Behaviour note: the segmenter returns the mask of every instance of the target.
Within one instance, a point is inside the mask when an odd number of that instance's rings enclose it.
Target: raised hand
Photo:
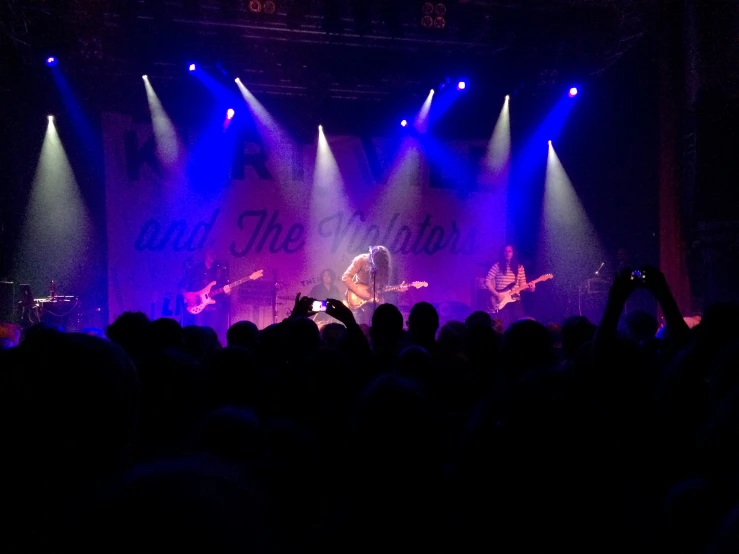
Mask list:
[[[641,269],[645,275],[643,286],[652,293],[657,300],[660,301],[670,295],[670,290],[663,272],[656,268],[651,266],[646,266]]]
[[[608,295],[614,300],[621,302],[625,302],[631,295],[638,285],[638,282],[632,278],[632,270],[629,266],[621,269],[616,273]]]
[[[317,313],[311,310],[314,299],[306,296],[302,297],[300,293],[298,292],[295,299],[295,303],[292,311],[289,317],[292,319],[299,317],[308,317]]]
[[[335,299],[326,299],[326,314],[330,315],[348,327],[350,325],[356,324],[356,321],[352,312],[349,308],[340,301]]]

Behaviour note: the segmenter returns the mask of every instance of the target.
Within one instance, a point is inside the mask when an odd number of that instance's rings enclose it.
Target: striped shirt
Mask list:
[[[526,285],[526,280],[525,271],[522,265],[518,265],[517,274],[514,274],[507,263],[505,272],[500,270],[499,262],[496,262],[490,269],[486,278],[486,284],[490,289],[491,285],[495,291],[501,291],[513,283],[522,287]]]

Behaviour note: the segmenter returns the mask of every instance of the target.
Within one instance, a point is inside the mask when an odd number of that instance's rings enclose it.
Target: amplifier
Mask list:
[[[600,278],[594,277],[586,281],[586,287],[585,292],[588,294],[607,294],[609,291],[611,286],[611,282],[607,280]]]
[[[16,311],[15,284],[14,282],[2,281],[0,284],[0,322],[14,323],[16,319]]]

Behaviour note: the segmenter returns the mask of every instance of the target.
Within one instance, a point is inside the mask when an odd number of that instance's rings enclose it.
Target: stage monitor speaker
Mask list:
[[[16,323],[16,297],[16,288],[14,282],[2,281],[0,284],[0,322],[12,323]]]
[[[487,288],[486,281],[486,277],[476,277],[472,287],[471,294],[472,302],[471,306],[473,310],[480,311],[489,311],[491,306],[490,298],[491,294]]]

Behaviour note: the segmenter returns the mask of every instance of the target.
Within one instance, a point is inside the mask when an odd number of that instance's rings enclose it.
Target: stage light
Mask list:
[[[322,133],[323,133],[323,129],[322,125],[319,124],[318,127],[319,132]]]
[[[464,81],[459,81],[457,85],[457,90],[464,90],[466,87],[466,82]]]
[[[190,63],[188,68],[190,72],[193,72],[197,69],[196,64],[192,63]]]
[[[577,87],[571,87],[569,91],[569,97],[571,98],[575,97],[578,93],[579,92]]]
[[[145,73],[143,76],[142,74],[142,79],[147,80],[148,80],[148,77]]]
[[[235,113],[234,109],[229,108],[226,113],[226,115],[227,119],[231,119],[234,117]]]
[[[432,96],[433,96],[435,92],[434,89],[431,89],[429,94]]]
[[[52,115],[48,115],[48,119],[51,123],[54,119],[54,116]]]
[[[406,127],[408,123],[407,124],[407,120],[403,119],[400,123],[400,124],[402,127]]]
[[[506,101],[509,101],[510,100],[510,96],[508,95],[506,95],[505,98]]]
[[[242,83],[241,82],[240,78],[238,76],[236,79],[235,77],[235,82],[238,84]]]
[[[551,146],[552,146],[552,140],[548,140],[548,145]]]
[[[425,2],[421,8],[421,18],[420,23],[422,28],[428,29],[432,28],[443,29],[446,24],[445,16],[447,12],[447,6],[443,3],[438,3],[435,5],[431,2]]]
[[[46,65],[49,66],[53,66],[57,65],[58,61],[56,57],[51,56],[46,59]]]

